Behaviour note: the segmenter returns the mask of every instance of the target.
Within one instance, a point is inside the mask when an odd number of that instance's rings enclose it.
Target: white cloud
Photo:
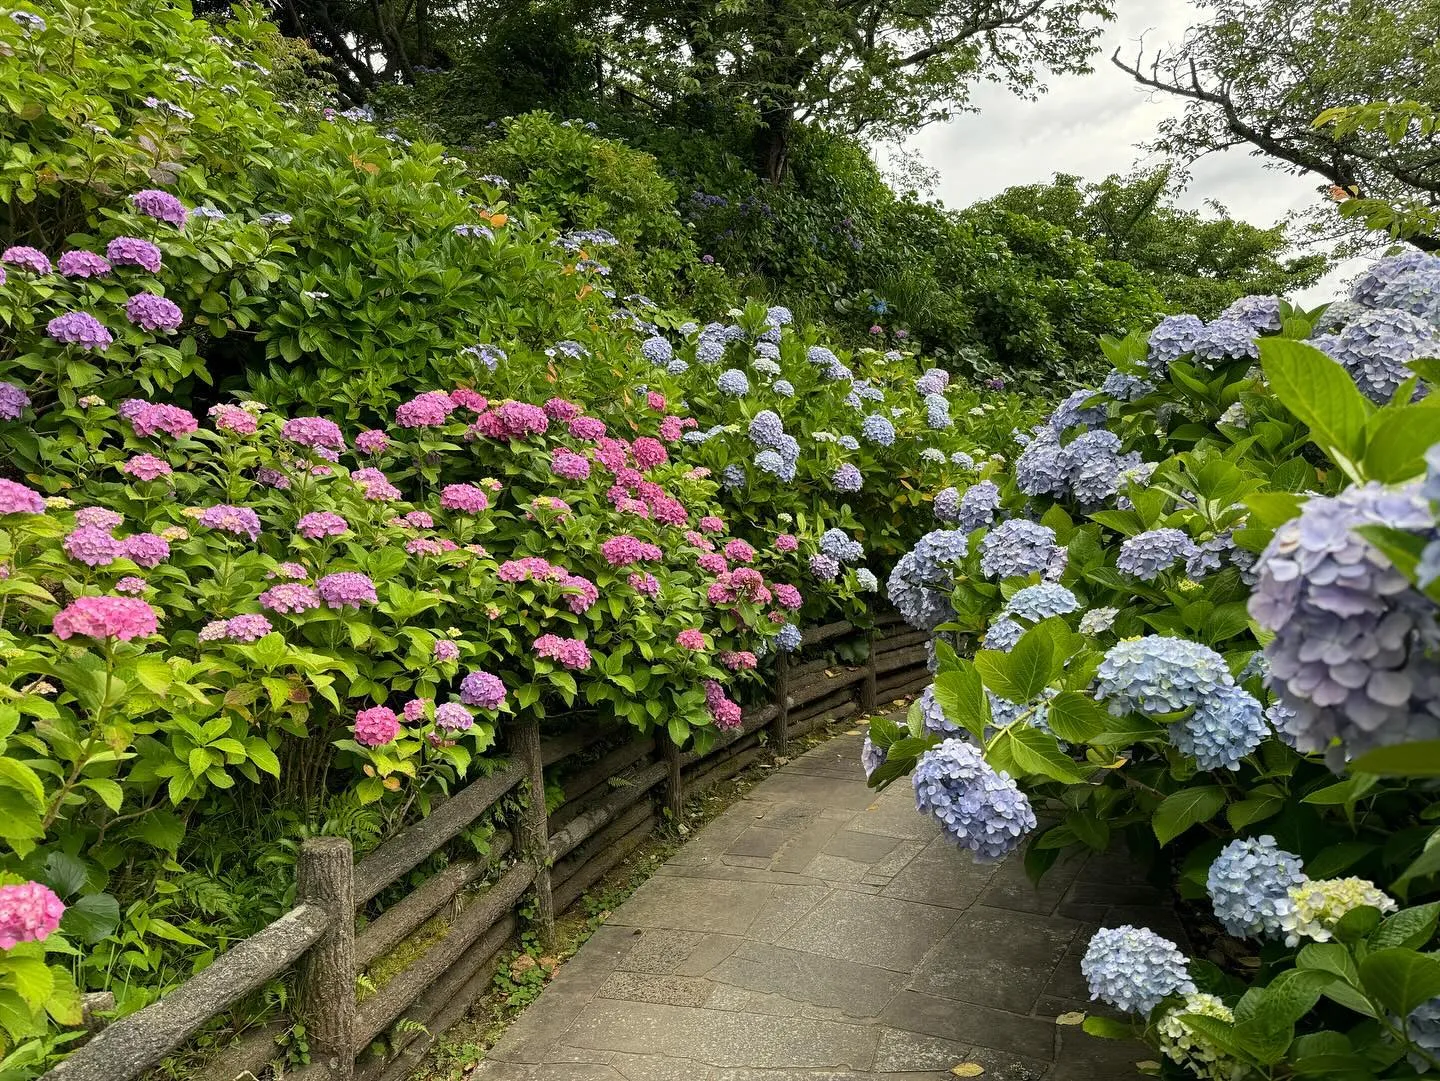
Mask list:
[[[1048,93],[1035,101],[1025,101],[990,83],[977,88],[971,102],[979,111],[919,131],[907,140],[904,148],[940,174],[936,194],[949,207],[963,207],[1015,185],[1048,181],[1058,171],[1097,180],[1111,173],[1125,173],[1149,158],[1139,145],[1152,138],[1160,121],[1179,110],[1179,102],[1147,91],[1108,61],[1117,46],[1132,60],[1142,38],[1150,50],[1178,39],[1202,14],[1187,0],[1146,0],[1121,6],[1120,18],[1110,25],[1094,61],[1093,74],[1053,79]],[[1192,167],[1192,183],[1179,202],[1188,207],[1202,207],[1207,200],[1219,200],[1236,217],[1265,227],[1316,202],[1318,180],[1264,167],[1265,160],[1241,148],[1204,158]],[[1343,281],[1354,275],[1363,262],[1351,262],[1292,299],[1309,306],[1332,299]],[[883,164],[893,153],[883,146],[877,150]]]

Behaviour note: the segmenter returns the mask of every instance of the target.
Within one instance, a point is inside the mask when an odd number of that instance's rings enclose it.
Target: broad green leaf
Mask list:
[[[1418,475],[1424,471],[1423,455],[1430,447],[1440,441],[1440,409],[1424,405],[1404,405],[1382,409],[1372,417],[1369,424],[1370,431],[1363,464],[1366,478],[1388,483],[1397,483]]]
[[[95,945],[111,935],[120,924],[120,908],[117,899],[107,893],[84,895],[66,909],[61,922],[62,930],[81,941],[84,945]]]
[[[1193,826],[1207,821],[1220,811],[1226,802],[1225,791],[1218,786],[1198,786],[1184,789],[1166,798],[1155,811],[1152,822],[1152,827],[1160,843],[1164,845]]]
[[[275,777],[279,777],[281,768],[278,758],[273,750],[262,736],[251,736],[245,742],[244,747],[247,757],[261,770]]]
[[[1016,703],[1026,703],[1037,697],[1047,686],[1052,675],[1055,656],[1049,628],[1042,625],[1032,628],[1024,634],[1009,653],[997,651],[982,651],[976,654],[975,664],[988,688],[1001,697]]]
[[[54,976],[49,967],[42,958],[10,954],[0,954],[0,983],[18,994],[32,1010],[40,1010],[54,989]]]
[[[1086,743],[1110,726],[1113,719],[1104,708],[1091,697],[1077,691],[1069,690],[1059,692],[1049,704],[1048,713],[1048,725],[1060,739],[1073,743]]]
[[[963,727],[978,739],[983,742],[985,730],[991,721],[991,711],[980,672],[970,662],[957,658],[952,668],[937,675],[934,684],[936,701],[949,721]]]
[[[1083,1031],[1090,1035],[1100,1038],[1122,1040],[1134,1039],[1138,1035],[1136,1025],[1107,1017],[1091,1015],[1086,1017],[1082,1025]]]
[[[1359,965],[1361,983],[1366,992],[1400,1017],[1405,1017],[1421,1003],[1440,995],[1440,960],[1404,948],[1385,948],[1370,953]]]
[[[1401,910],[1385,919],[1370,937],[1369,942],[1373,948],[1396,947],[1419,949],[1428,943],[1435,931],[1440,914],[1440,901]]]
[[[1310,429],[1312,437],[1335,461],[1353,481],[1361,480],[1357,464],[1363,458],[1365,425],[1373,408],[1360,392],[1347,372],[1321,350],[1305,343],[1279,338],[1265,338],[1258,342],[1262,367],[1269,385],[1287,408]]]
[[[1027,725],[1014,725],[1006,731],[1016,766],[1027,775],[1034,774],[1067,784],[1084,784],[1085,777],[1068,756],[1061,752],[1054,736]]]
[[[1417,777],[1431,777],[1440,776],[1440,740],[1427,740],[1389,745],[1369,752],[1350,763],[1352,773],[1358,772],[1384,776]]]

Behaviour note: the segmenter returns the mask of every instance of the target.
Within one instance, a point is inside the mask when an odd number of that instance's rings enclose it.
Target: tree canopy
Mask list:
[[[1393,203],[1440,200],[1440,132],[1392,143],[1384,132],[1357,128],[1338,138],[1314,123],[1326,110],[1369,102],[1440,101],[1440,0],[1196,0],[1211,16],[1179,41],[1148,57],[1143,51],[1132,61],[1116,53],[1112,61],[1143,85],[1184,100],[1184,111],[1161,125],[1155,147],[1185,161],[1228,148],[1247,145],[1288,171],[1311,174],[1345,194]],[[1356,237],[1359,221],[1327,215],[1326,222]],[[1440,250],[1440,236],[1418,233],[1411,240],[1423,249]]]

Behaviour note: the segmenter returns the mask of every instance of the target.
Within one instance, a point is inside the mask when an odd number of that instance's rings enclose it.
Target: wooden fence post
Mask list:
[[[876,644],[875,635],[873,629],[867,633],[867,656],[865,668],[865,677],[861,686],[860,699],[860,706],[862,715],[869,716],[877,707],[877,689]]]
[[[350,840],[339,837],[311,837],[302,842],[297,867],[297,903],[320,906],[329,914],[330,922],[324,933],[299,961],[296,1006],[298,1018],[305,1024],[314,1061],[325,1063],[331,1081],[348,1081],[353,1077],[356,1006],[355,992],[354,899],[353,855]]]
[[[672,817],[677,827],[683,822],[684,792],[681,767],[681,751],[667,731],[660,733],[659,741],[664,761],[667,766],[667,781],[665,795],[665,809]]]
[[[550,844],[544,773],[538,720],[528,717],[521,720],[514,729],[513,754],[524,765],[529,783],[529,803],[521,818],[520,825],[519,850],[522,857],[532,863],[535,870],[534,884],[539,935],[542,946],[547,949],[554,945],[555,917],[549,858]]]
[[[785,756],[788,750],[789,677],[789,660],[786,652],[779,652],[777,656],[775,678],[775,702],[777,709],[776,716],[771,726],[771,739],[774,755]]]

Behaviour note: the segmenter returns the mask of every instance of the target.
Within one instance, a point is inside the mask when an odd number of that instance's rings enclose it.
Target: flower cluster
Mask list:
[[[1058,577],[1066,563],[1066,551],[1057,545],[1055,530],[1022,517],[1003,522],[985,536],[981,542],[980,570],[987,578],[1000,579],[1024,576],[1038,571],[1048,578]]]
[[[1122,544],[1116,560],[1116,569],[1143,581],[1151,581],[1178,562],[1191,560],[1198,553],[1195,544],[1182,530],[1166,527],[1147,531],[1126,539]]]
[[[936,818],[951,840],[973,852],[977,863],[998,860],[1007,856],[1038,823],[1027,797],[1007,773],[995,771],[972,744],[951,737],[921,756],[912,776],[918,811]]]
[[[1207,888],[1217,918],[1232,936],[1261,938],[1277,935],[1282,930],[1282,920],[1291,913],[1290,890],[1305,881],[1299,858],[1279,848],[1272,836],[1250,839],[1237,839],[1227,844],[1211,864],[1207,877]]]
[[[1115,928],[1102,928],[1091,938],[1081,962],[1081,970],[1086,979],[1092,997],[1125,1012],[1147,1014],[1162,1000],[1173,995],[1189,995],[1197,991],[1189,975],[1186,959],[1174,943],[1145,928],[1123,925]]]

